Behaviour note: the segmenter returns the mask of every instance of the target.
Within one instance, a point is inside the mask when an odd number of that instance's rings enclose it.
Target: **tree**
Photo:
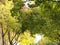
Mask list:
[[[59,42],[60,38],[59,37],[60,37],[60,28],[59,27],[60,27],[59,23],[60,24],[60,21],[59,20],[60,20],[59,16],[60,17],[59,15],[60,13],[59,12],[60,12],[59,8],[60,9],[60,5],[59,5],[60,4],[59,2],[52,1],[50,0],[50,1],[46,1],[44,0],[44,1],[39,1],[39,0],[36,0],[37,2],[36,2],[36,7],[33,8],[31,8],[32,12],[26,13],[26,12],[20,10],[20,8],[13,8],[14,10],[11,11],[14,12],[14,14],[19,15],[17,17],[19,21],[19,22],[23,26],[21,27],[22,32],[24,32],[26,29],[30,30],[32,34],[33,33],[34,34],[34,33],[43,33],[44,35],[52,39],[52,40],[56,40],[57,41],[58,40]],[[15,9],[17,9],[18,11],[15,13],[16,10]],[[16,7],[19,7],[20,5],[17,6],[15,5]],[[55,36],[53,37],[53,36]],[[38,3],[38,4],[37,3]],[[19,9],[19,10],[18,9]],[[28,11],[27,11],[28,12]],[[13,13],[12,14],[13,14]]]
[[[10,44],[10,45],[13,45],[13,42],[12,42],[16,38],[16,35],[20,33],[20,27],[19,24],[17,23],[18,21],[16,18],[11,16],[11,12],[10,11],[13,8],[13,2],[12,1],[7,1],[5,2],[5,5],[3,4],[1,2],[0,7],[2,7],[0,8],[0,28],[1,28],[1,32],[3,33],[1,35],[2,35],[2,45],[5,45],[5,43],[7,43],[6,45],[9,45]],[[7,41],[5,41],[6,39]],[[13,33],[11,34],[11,33]],[[8,42],[8,43],[7,43]]]

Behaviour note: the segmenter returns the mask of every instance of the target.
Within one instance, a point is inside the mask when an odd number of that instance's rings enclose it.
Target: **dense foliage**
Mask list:
[[[60,2],[56,1],[54,1],[48,0],[50,1],[42,0],[44,1],[38,0],[34,0],[35,2],[36,3],[32,5],[28,5],[31,7],[24,9],[23,10],[24,4],[22,3],[25,3],[21,0],[16,0],[10,1],[6,0],[3,4],[3,2],[0,3],[0,29],[2,37],[1,36],[2,41],[2,45],[4,45],[5,44],[5,40],[8,40],[6,42],[7,42],[9,43],[5,45],[11,44],[9,45],[13,45],[13,44],[18,42],[22,44],[21,45],[27,44],[25,45],[30,45],[31,42],[32,43],[33,39],[34,41],[33,35],[38,33],[41,34],[45,34],[43,35],[47,37],[52,41],[60,42]],[[27,32],[27,33],[24,31],[29,30],[30,32],[31,33]],[[30,34],[31,34],[30,36],[26,36]],[[29,43],[27,43],[28,41]],[[29,38],[31,39],[28,39]],[[20,41],[22,42],[19,42]]]

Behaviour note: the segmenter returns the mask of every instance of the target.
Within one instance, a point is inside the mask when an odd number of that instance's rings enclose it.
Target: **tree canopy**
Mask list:
[[[13,45],[15,40],[15,42],[17,42],[21,39],[18,37],[21,37],[22,38],[23,36],[23,40],[21,40],[22,42],[20,43],[24,43],[24,39],[25,41],[26,40],[29,36],[28,37],[26,35],[27,35],[29,34],[26,33],[27,34],[25,35],[25,32],[27,30],[28,30],[32,33],[30,33],[32,37],[30,38],[33,40],[32,38],[33,38],[33,35],[39,33],[40,34],[44,34],[44,36],[48,37],[48,38],[52,40],[50,41],[57,41],[58,42],[59,41],[60,43],[60,2],[58,1],[56,1],[52,0],[54,1],[50,0],[33,0],[34,2],[35,3],[30,5],[28,2],[27,6],[30,8],[28,8],[24,5],[26,2],[27,1],[18,0],[8,1],[10,0],[5,0],[3,3],[1,0],[0,7],[1,7],[0,10],[0,29],[2,33],[1,36],[2,34],[1,40],[2,38],[2,45],[4,45],[5,44],[5,40],[8,40],[6,42],[7,42],[9,43],[5,45]],[[26,41],[31,41],[29,39]],[[27,45],[29,45],[28,42]],[[26,39],[25,38],[25,37],[27,38]]]

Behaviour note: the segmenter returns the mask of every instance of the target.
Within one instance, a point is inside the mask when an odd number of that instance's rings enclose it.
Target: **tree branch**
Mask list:
[[[4,32],[4,37],[5,35],[8,31],[7,29],[5,33]]]
[[[15,38],[17,34],[17,32],[11,40],[12,42],[14,38]]]

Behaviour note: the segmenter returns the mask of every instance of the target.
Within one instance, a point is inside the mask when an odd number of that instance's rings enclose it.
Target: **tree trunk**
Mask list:
[[[59,45],[60,45],[60,34],[58,32],[58,41],[59,39],[58,44]]]
[[[8,38],[10,45],[13,45],[11,40],[10,37],[10,31],[8,29]]]
[[[10,45],[13,45],[12,42],[13,41],[10,41]]]
[[[2,45],[4,45],[4,37],[3,26],[1,22],[0,24],[1,29],[2,41]]]
[[[4,34],[2,29],[2,45],[4,45]]]

